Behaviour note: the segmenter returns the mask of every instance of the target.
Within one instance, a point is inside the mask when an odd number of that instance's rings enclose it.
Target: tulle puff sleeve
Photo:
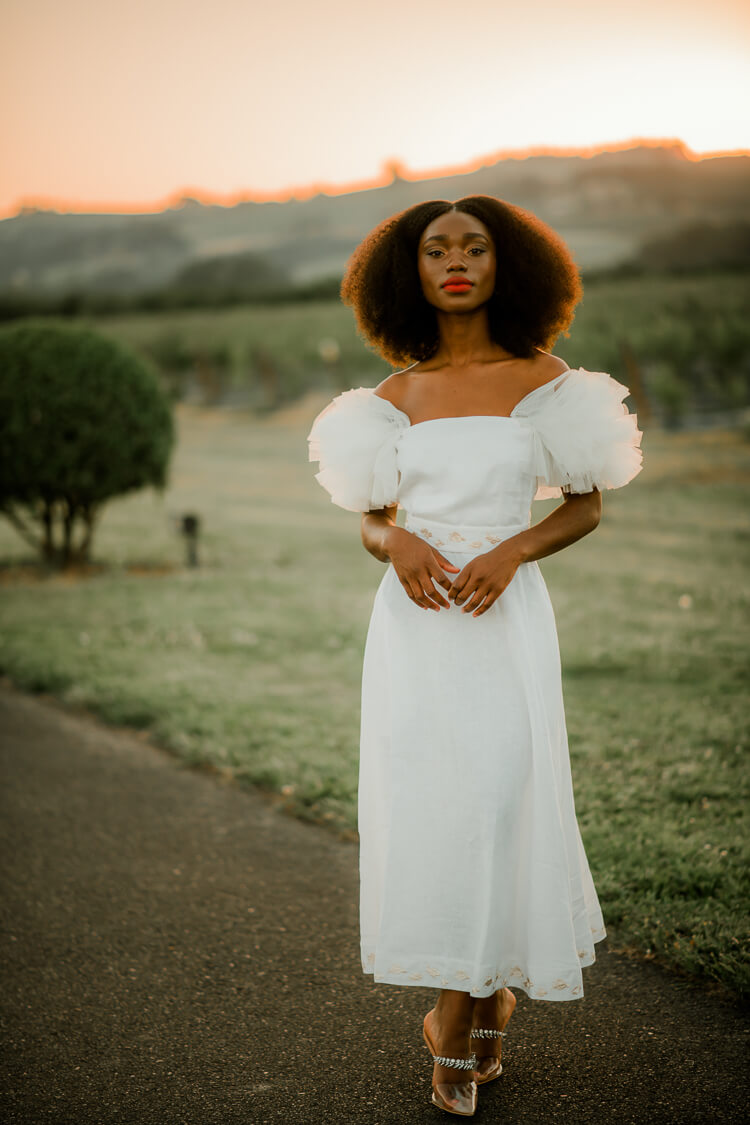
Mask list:
[[[315,478],[330,494],[332,502],[347,510],[359,512],[383,508],[397,503],[399,476],[397,464],[398,440],[409,423],[408,417],[386,400],[374,394],[372,389],[359,387],[340,394],[316,417],[308,437],[309,461],[319,461],[320,469]]]
[[[514,413],[526,419],[534,431],[534,467],[537,489],[534,499],[544,499],[561,496],[562,491],[577,493],[621,487],[633,479],[642,469],[641,432],[637,427],[637,415],[630,413],[622,400],[629,395],[629,389],[604,372],[591,372],[578,368],[565,374],[562,379],[526,397]]]

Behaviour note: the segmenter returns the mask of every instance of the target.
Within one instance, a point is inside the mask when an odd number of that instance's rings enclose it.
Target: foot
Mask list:
[[[504,1031],[516,1005],[516,998],[508,988],[499,990],[490,997],[475,1000],[472,1021],[472,1029],[480,1028],[490,1030]],[[502,1038],[471,1038],[471,1048],[479,1059],[475,1075],[476,1081],[481,1084],[499,1076],[502,1071],[501,1057],[502,1049]]]
[[[434,1104],[454,1114],[472,1116],[476,1107],[476,1084],[473,1070],[447,1066],[434,1062],[432,1082]],[[450,1025],[442,1021],[438,1011],[432,1009],[426,1016],[424,1022],[425,1036],[432,1054],[450,1058],[469,1059],[471,1053],[468,1024],[462,1026]]]

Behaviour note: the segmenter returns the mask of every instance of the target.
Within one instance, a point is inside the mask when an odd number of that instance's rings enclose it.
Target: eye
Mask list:
[[[487,247],[475,246],[468,249],[468,253],[472,254],[475,252],[481,255],[487,252]],[[440,248],[433,248],[426,251],[426,256],[432,257],[436,255],[442,256],[443,252]]]

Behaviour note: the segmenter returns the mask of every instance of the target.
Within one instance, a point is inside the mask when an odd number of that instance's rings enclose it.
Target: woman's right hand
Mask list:
[[[450,604],[440,593],[436,585],[450,591],[452,584],[444,572],[460,573],[460,569],[452,564],[434,548],[418,536],[397,525],[388,528],[383,547],[408,597],[420,607],[437,611],[441,608],[449,608]]]

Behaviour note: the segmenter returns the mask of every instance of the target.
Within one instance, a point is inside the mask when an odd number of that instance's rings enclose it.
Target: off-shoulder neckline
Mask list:
[[[394,405],[390,400],[376,394],[374,387],[370,391],[371,396],[383,403],[395,413],[405,420],[407,429],[414,429],[440,422],[448,422],[487,419],[507,421],[515,421],[517,412],[531,397],[561,381],[575,370],[582,370],[569,368],[551,379],[535,388],[520,399],[508,415],[483,414],[477,415],[442,416],[413,423],[407,414]]]

